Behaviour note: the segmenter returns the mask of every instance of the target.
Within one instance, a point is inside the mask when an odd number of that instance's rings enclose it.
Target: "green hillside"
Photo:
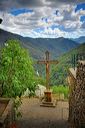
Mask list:
[[[0,30],[0,46],[3,46],[6,41],[7,40],[12,39],[16,39],[20,41],[22,46],[28,50],[30,54],[35,60],[42,59],[44,58],[44,53],[48,50],[50,52],[51,56],[51,58],[56,59],[56,57],[58,57],[62,55],[72,49],[77,47],[78,46],[80,45],[74,41],[70,39],[62,38],[64,37],[56,38],[37,38],[23,37],[19,35],[5,31],[1,29]]]
[[[51,76],[50,81],[51,85],[66,85],[67,83],[66,82],[66,78],[68,74],[68,71],[69,67],[72,67],[72,61],[71,63],[73,53],[74,54],[85,53],[85,43],[83,44],[82,44],[76,48],[67,53],[62,56],[58,58],[59,63],[55,66],[53,66],[51,72]]]

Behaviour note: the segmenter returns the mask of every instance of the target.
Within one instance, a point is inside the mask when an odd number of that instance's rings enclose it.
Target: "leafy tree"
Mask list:
[[[34,91],[35,86],[34,81],[34,70],[32,64],[33,64],[32,60],[29,55],[27,50],[23,48],[20,46],[20,42],[17,40],[8,40],[5,44],[5,46],[1,49],[0,53],[1,51],[0,58],[0,84],[2,88],[2,94],[3,96],[12,97],[20,96],[28,87],[29,89]]]

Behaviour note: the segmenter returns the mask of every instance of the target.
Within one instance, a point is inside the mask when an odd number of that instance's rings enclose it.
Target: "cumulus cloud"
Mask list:
[[[38,33],[39,32],[33,31],[32,31],[31,35],[32,34],[31,36],[32,38],[34,34],[36,38],[39,37],[41,37],[41,34],[43,39],[43,37],[46,38],[57,38],[61,37],[68,38],[76,38],[80,36],[85,36],[84,32],[85,34],[85,30],[81,31],[83,30],[79,29],[77,31],[67,32],[64,31],[59,29],[60,28],[55,28],[54,30],[50,28],[47,29],[47,27],[45,30]]]
[[[25,7],[26,9],[26,7],[31,8],[42,7],[46,6],[53,7],[58,7],[62,5],[70,4],[71,5],[75,5],[77,3],[85,3],[85,0],[0,0],[0,10],[9,10],[11,8],[16,8],[14,7],[19,8]]]
[[[50,0],[46,0],[46,1],[51,3],[51,6],[59,6],[60,5],[61,7],[61,4],[67,4],[74,5],[80,3],[85,3],[85,0],[52,0],[54,1]]]
[[[15,0],[16,1],[10,0],[1,0],[0,3],[0,17],[3,18],[3,22],[0,26],[0,28],[4,29],[11,32],[19,34],[23,36],[42,37],[53,37],[51,38],[60,37],[74,37],[84,35],[85,22],[82,22],[80,17],[85,15],[85,10],[83,10],[81,9],[75,12],[76,4],[76,3],[80,3],[85,1],[83,0],[75,0],[75,3],[74,0],[36,0]],[[21,9],[23,8],[31,9],[34,11],[29,12],[21,13],[17,15],[16,16],[11,13],[11,9],[13,12],[13,9]],[[34,31],[37,29],[38,29],[38,31]],[[54,26],[54,28],[51,27]]]

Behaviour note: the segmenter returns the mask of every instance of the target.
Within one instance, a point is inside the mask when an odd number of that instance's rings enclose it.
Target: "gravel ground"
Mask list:
[[[20,128],[67,128],[68,126],[67,119],[68,121],[68,111],[69,105],[68,107],[68,102],[62,101],[58,101],[56,106],[55,108],[47,107],[40,107],[40,104],[39,99],[35,98],[23,98],[21,108],[20,106],[20,110],[22,113],[22,118],[17,121],[17,127]]]

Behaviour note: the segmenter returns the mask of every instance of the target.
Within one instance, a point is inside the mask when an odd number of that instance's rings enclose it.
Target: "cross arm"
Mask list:
[[[46,61],[42,60],[44,61],[37,61],[37,64],[46,64]]]
[[[56,60],[50,60],[49,63],[53,64],[57,64],[60,63]]]

